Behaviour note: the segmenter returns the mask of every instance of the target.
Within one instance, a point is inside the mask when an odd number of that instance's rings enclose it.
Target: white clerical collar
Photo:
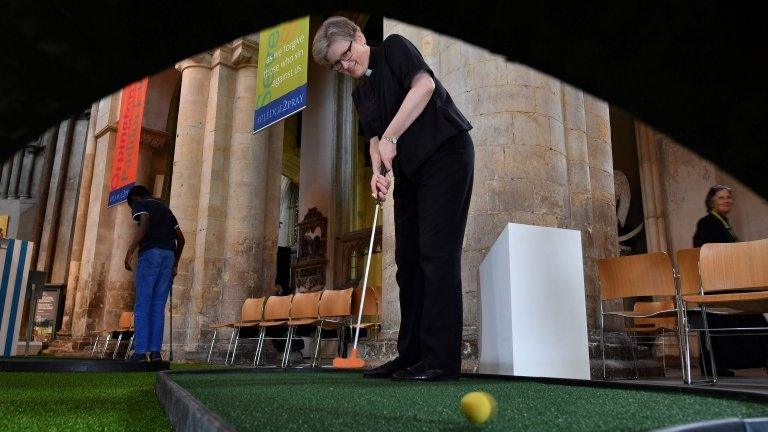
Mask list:
[[[373,71],[371,69],[367,69],[365,73],[365,76],[370,77],[372,75]]]

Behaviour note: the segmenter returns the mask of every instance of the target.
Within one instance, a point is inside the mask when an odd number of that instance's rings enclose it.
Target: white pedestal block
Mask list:
[[[480,265],[480,349],[479,372],[488,374],[583,379],[590,379],[587,326],[580,231],[515,224],[508,224]]]

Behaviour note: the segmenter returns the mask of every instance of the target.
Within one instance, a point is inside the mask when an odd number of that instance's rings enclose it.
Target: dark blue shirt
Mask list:
[[[175,230],[179,225],[175,216],[168,207],[158,200],[154,198],[146,198],[141,201],[134,201],[132,208],[132,215],[133,219],[136,223],[140,223],[140,214],[147,214],[149,228],[139,243],[139,252],[154,248],[158,248],[176,251],[176,243]]]

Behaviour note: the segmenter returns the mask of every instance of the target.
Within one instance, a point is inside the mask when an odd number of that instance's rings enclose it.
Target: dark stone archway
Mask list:
[[[200,4],[178,1],[156,2],[15,2],[5,5],[0,21],[2,50],[0,61],[0,154],[3,158],[55,122],[86,107],[90,102],[128,83],[223,42],[309,12],[329,14],[335,10],[355,10],[384,15],[457,37],[548,73],[621,107],[716,163],[768,199],[768,177],[761,172],[768,158],[768,89],[763,83],[761,45],[768,37],[761,13],[715,1],[677,2],[631,0],[582,3],[549,1],[484,1],[462,2],[423,1],[351,2],[336,0],[276,2],[225,0]]]

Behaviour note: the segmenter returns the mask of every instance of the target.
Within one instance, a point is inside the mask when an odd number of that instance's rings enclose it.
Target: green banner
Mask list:
[[[261,31],[259,38],[259,51],[256,93],[256,108],[254,116],[254,133],[271,125],[305,108],[307,91],[307,70],[309,54],[309,16],[292,21]]]

